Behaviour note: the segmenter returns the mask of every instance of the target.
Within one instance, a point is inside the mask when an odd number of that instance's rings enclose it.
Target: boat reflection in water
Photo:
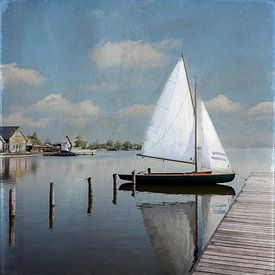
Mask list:
[[[229,186],[222,185],[202,186],[197,186],[186,185],[182,186],[176,185],[141,185],[136,185],[136,200],[143,216],[144,224],[151,241],[153,249],[163,272],[169,274],[189,274],[194,264],[211,237],[215,229],[229,207],[234,197],[235,193],[234,189]],[[132,190],[132,184],[127,183],[121,185],[119,189],[130,191]]]

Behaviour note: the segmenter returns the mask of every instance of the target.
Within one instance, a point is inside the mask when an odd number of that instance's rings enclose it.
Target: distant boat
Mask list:
[[[154,173],[140,172],[136,174],[136,183],[143,183],[219,183],[232,181],[235,176],[225,152],[202,100],[197,100],[195,84],[194,95],[192,95],[186,70],[185,62],[182,55],[169,77],[160,96],[152,116],[150,124],[148,128],[141,152],[138,156],[164,160],[180,162],[194,165],[195,168],[193,172],[175,173]],[[119,178],[125,180],[132,180],[132,175],[119,174]],[[199,168],[198,154],[200,154],[200,166]]]

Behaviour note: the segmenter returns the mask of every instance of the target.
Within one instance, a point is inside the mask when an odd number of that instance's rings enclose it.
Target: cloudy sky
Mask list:
[[[49,138],[53,141],[63,140],[67,134],[72,138],[81,133],[90,142],[97,141],[105,141],[109,138],[134,141],[138,142],[142,140],[152,111],[167,77],[175,65],[182,52],[184,54],[192,88],[196,77],[200,96],[205,100],[211,117],[225,147],[249,147],[270,146],[272,142],[272,113],[274,85],[271,81],[274,77],[273,57],[274,7],[270,1],[125,1],[75,1],[71,0],[43,1],[23,0],[19,1],[1,1],[1,34],[2,38],[1,53],[1,71],[3,80],[2,99],[2,125],[20,125],[26,134],[36,131],[42,139]]]

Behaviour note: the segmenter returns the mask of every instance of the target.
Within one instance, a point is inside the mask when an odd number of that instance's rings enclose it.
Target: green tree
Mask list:
[[[117,140],[114,145],[114,147],[113,145],[114,149],[118,151],[118,150],[122,150],[123,148],[123,146],[121,142]]]
[[[109,139],[106,141],[106,146],[109,150],[110,149],[112,148],[114,144],[113,140]]]
[[[81,135],[79,135],[75,138],[74,145],[76,147],[80,147],[81,149],[85,149],[87,145],[87,141],[85,140],[84,139]]]
[[[123,149],[126,150],[132,149],[132,143],[129,141],[125,141],[123,144]]]
[[[41,142],[36,132],[32,132],[34,133],[32,135],[28,135],[27,137],[31,142],[33,145],[41,145]]]

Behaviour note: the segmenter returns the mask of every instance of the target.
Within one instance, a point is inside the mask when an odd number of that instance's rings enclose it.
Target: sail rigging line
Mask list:
[[[147,151],[151,149],[160,143],[165,137],[173,125],[176,120],[186,101],[187,96],[186,94],[181,105],[178,111],[170,125],[160,138],[159,138],[157,142],[155,142],[152,146],[147,149]],[[157,104],[156,106],[166,109],[168,108],[162,107],[163,106]],[[136,154],[140,156],[142,155],[140,154]],[[185,162],[188,163],[190,162]],[[159,159],[161,159],[160,157]]]
[[[188,88],[190,95],[192,103],[193,109],[195,112],[195,105],[193,97],[191,91],[190,84],[188,76],[185,62],[183,54],[181,55],[185,71],[185,73],[188,85]]]
[[[244,180],[247,181],[248,177],[245,177],[241,175],[235,171],[234,172],[235,174]]]
[[[184,65],[185,73],[187,79],[188,87],[189,92],[192,104],[194,113],[194,118],[195,126],[194,124],[195,130],[195,143],[194,147],[195,159],[195,172],[199,171],[198,170],[197,152],[197,106],[196,89],[196,82],[195,80],[195,85],[194,98],[193,98],[191,90],[190,85],[189,79],[185,62],[183,54],[182,55],[182,60]]]
[[[196,164],[193,162],[183,161],[177,160],[166,158],[156,157],[148,155],[141,154],[137,154],[137,156],[146,157],[155,159],[164,160],[162,161],[166,160],[169,161],[178,162],[190,164],[194,164],[192,165]]]

